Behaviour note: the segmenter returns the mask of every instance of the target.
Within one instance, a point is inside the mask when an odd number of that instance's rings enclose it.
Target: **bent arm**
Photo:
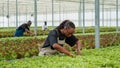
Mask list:
[[[26,32],[30,34],[32,34],[32,32],[31,32],[27,29],[25,29],[25,33]]]
[[[73,57],[73,54],[71,53],[63,47],[56,43],[54,45],[53,43],[53,48],[60,52],[72,57]]]
[[[76,42],[77,54],[78,55],[82,54],[81,53],[81,48],[82,44],[79,40]]]

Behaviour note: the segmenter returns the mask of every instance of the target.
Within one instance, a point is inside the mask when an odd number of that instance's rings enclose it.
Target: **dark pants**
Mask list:
[[[14,37],[16,37],[23,36],[24,30],[23,29],[19,30],[17,29],[14,35]]]

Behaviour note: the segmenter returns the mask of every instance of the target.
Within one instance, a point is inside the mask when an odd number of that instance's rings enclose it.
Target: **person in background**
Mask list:
[[[42,26],[42,30],[47,30],[47,21],[44,21],[44,25]]]
[[[79,40],[78,38],[77,38],[73,35],[75,30],[75,26],[73,22],[69,20],[64,20],[58,27],[50,31],[50,34],[49,32],[48,36],[45,41],[43,45],[41,46],[39,46],[39,51],[40,51],[38,55],[41,56],[48,55],[52,55],[56,53],[63,53],[69,56],[73,57],[74,55],[69,51],[65,48],[63,47],[64,45],[64,43],[66,43],[70,45],[71,47],[75,46],[77,51],[77,55],[81,55],[81,51],[80,51],[82,44]]]
[[[30,20],[26,23],[24,23],[17,28],[14,34],[15,37],[18,37],[23,36],[24,32],[26,32],[31,35],[32,35],[32,31],[31,33],[29,27],[31,26],[32,22]]]

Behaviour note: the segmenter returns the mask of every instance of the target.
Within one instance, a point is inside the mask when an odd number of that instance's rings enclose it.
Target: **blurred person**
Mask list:
[[[81,51],[80,51],[82,44],[79,40],[79,39],[76,38],[73,34],[75,30],[75,26],[73,22],[69,20],[64,20],[58,27],[50,31],[50,34],[49,32],[48,36],[45,41],[43,45],[39,46],[39,51],[40,51],[38,55],[41,56],[48,55],[52,55],[58,53],[63,53],[69,56],[73,57],[74,55],[69,51],[67,51],[69,50],[63,47],[65,42],[66,43],[70,46],[73,47],[75,46],[77,51],[77,55],[81,55]]]
[[[23,36],[24,32],[28,32],[26,33],[32,35],[34,33],[30,32],[30,29],[29,29],[32,23],[30,20],[26,23],[24,23],[17,28],[15,32],[14,36],[17,37]]]
[[[44,25],[42,26],[42,30],[47,30],[47,21],[44,21]]]

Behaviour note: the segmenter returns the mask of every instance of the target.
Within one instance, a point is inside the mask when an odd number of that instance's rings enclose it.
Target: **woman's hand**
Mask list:
[[[75,56],[71,53],[68,55],[71,57]]]
[[[77,55],[81,55],[81,54],[80,50],[77,50]]]

